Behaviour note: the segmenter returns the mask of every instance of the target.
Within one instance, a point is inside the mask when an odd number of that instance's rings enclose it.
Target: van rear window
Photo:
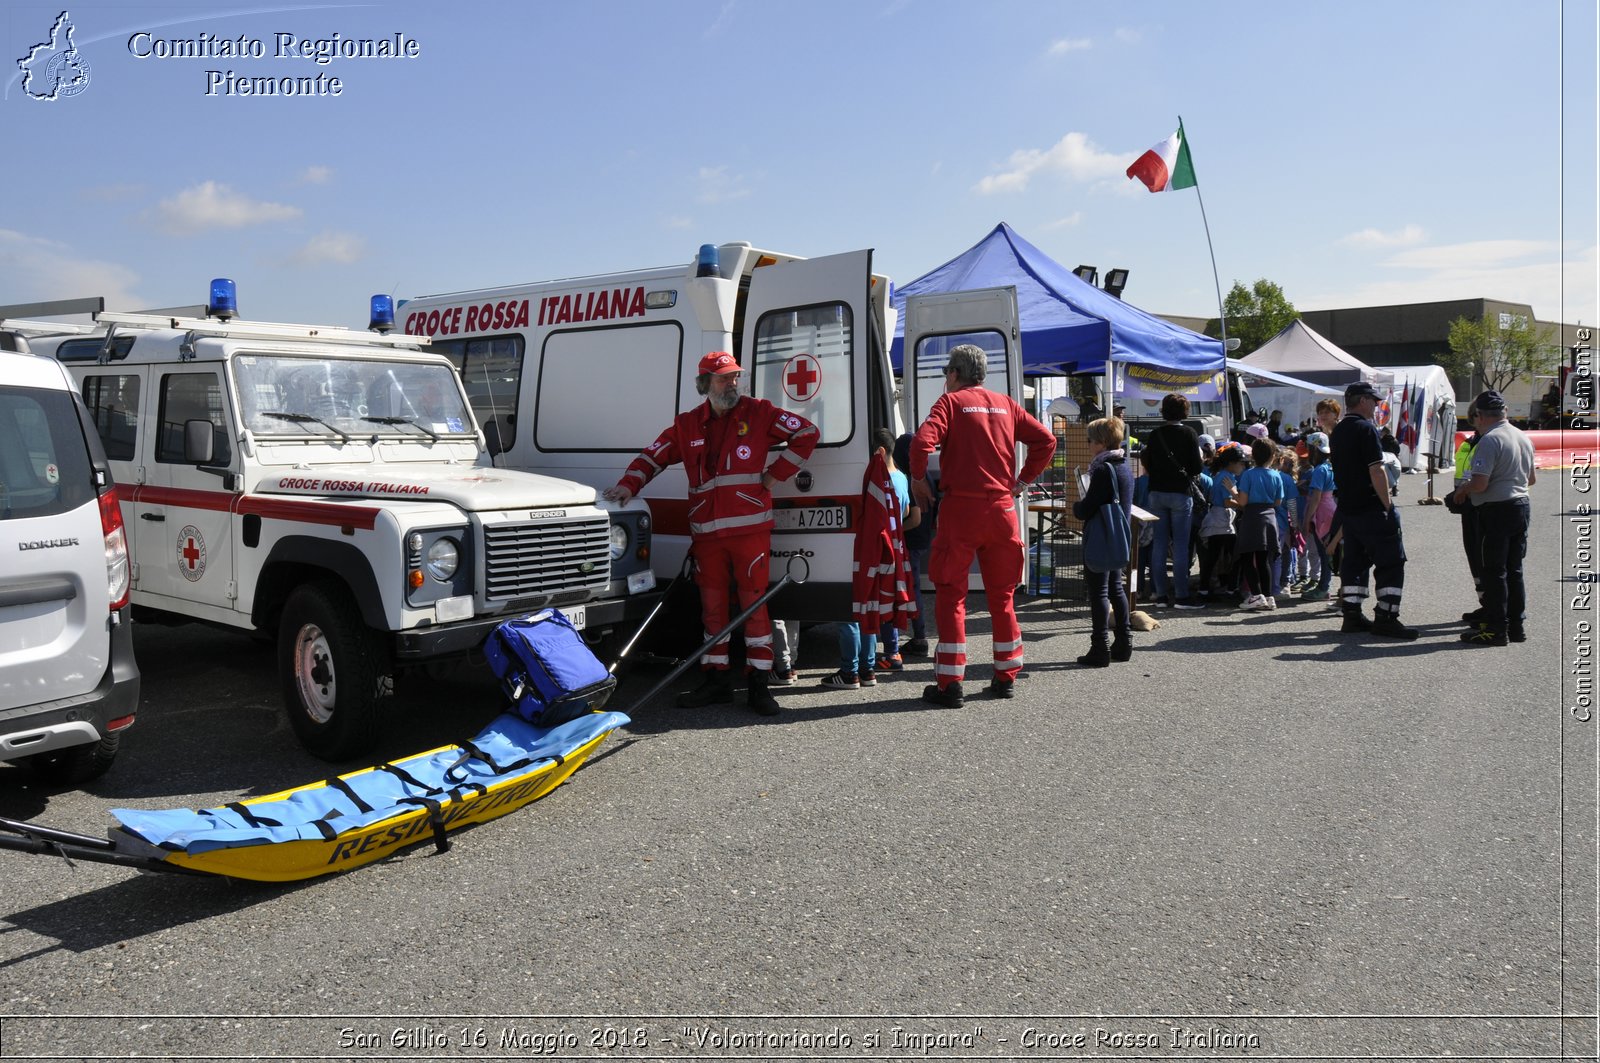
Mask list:
[[[853,324],[851,307],[840,302],[764,313],[756,327],[753,371],[747,374],[750,393],[808,419],[818,427],[822,445],[843,443],[851,438],[854,425],[853,390]]]
[[[459,372],[475,417],[487,433],[493,427],[503,448],[510,449],[516,437],[516,414],[524,357],[524,339],[519,335],[449,341],[437,341],[427,349],[431,352],[442,354],[454,364]]]
[[[0,385],[0,521],[46,517],[73,511],[97,497],[86,441],[70,392]]]

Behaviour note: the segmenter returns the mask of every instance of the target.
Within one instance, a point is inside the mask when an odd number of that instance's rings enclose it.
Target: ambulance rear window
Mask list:
[[[502,447],[509,450],[515,438],[516,412],[525,348],[522,335],[507,336],[436,342],[427,349],[445,355],[459,370],[472,409],[479,424],[488,432],[491,424],[495,425]]]
[[[801,308],[789,308],[764,314],[758,322],[748,384],[752,395],[807,418],[819,428],[821,446],[846,442],[853,433],[853,313],[846,303],[830,303]]]

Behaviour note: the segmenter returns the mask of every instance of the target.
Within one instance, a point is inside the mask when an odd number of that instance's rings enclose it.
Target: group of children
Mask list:
[[[1271,441],[1264,425],[1254,425],[1247,431],[1248,445],[1232,440],[1217,446],[1210,435],[1199,436],[1204,469],[1196,479],[1191,539],[1186,549],[1173,549],[1173,565],[1189,566],[1198,558],[1198,587],[1193,599],[1200,605],[1237,606],[1249,612],[1276,610],[1279,598],[1289,593],[1308,601],[1327,601],[1336,570],[1339,539],[1328,433],[1322,430],[1308,432],[1297,440],[1305,452]],[[820,681],[823,687],[853,690],[876,684],[876,673],[902,671],[903,656],[927,656],[926,619],[919,589],[934,531],[934,514],[920,512],[911,498],[903,468],[909,463],[909,434],[898,439],[882,428],[874,435],[874,449],[884,454],[899,507],[916,602],[910,639],[902,642],[896,625],[884,624],[880,637],[862,632],[855,622],[838,623],[840,667]],[[1125,645],[1106,643],[1108,625],[1126,641],[1126,614],[1115,616],[1115,586],[1091,603],[1107,614],[1097,626],[1089,663],[1127,659]],[[1328,400],[1318,404],[1318,424],[1326,430],[1339,418],[1339,403]],[[795,681],[789,654],[781,652],[773,683],[788,686]],[[1133,479],[1132,503],[1142,506],[1148,495],[1148,473]],[[1120,442],[1125,428],[1115,417],[1103,419],[1104,433]],[[1142,553],[1141,586],[1151,587],[1148,553]]]
[[[1336,565],[1332,558],[1338,542],[1328,435],[1317,430],[1302,437],[1305,456],[1252,430],[1248,447],[1233,440],[1217,446],[1209,436],[1199,437],[1206,468],[1199,476],[1194,518],[1188,554],[1175,557],[1175,564],[1186,564],[1197,556],[1199,569],[1196,603],[1204,605],[1237,605],[1248,611],[1271,611],[1286,593],[1308,600],[1327,600]],[[1146,491],[1147,475],[1135,479],[1135,501],[1138,505]],[[1146,575],[1141,585],[1153,585]]]

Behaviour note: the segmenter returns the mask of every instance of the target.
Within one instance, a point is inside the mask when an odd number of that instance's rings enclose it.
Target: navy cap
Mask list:
[[[1372,384],[1366,381],[1358,381],[1345,388],[1345,400],[1348,405],[1361,398],[1369,397],[1375,400],[1382,401],[1382,397],[1377,391]]]
[[[1500,392],[1494,389],[1489,389],[1479,394],[1472,404],[1477,410],[1493,412],[1503,411],[1506,407],[1506,402]]]

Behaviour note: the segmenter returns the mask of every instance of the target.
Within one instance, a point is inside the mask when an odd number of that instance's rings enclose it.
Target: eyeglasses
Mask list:
[[[947,366],[943,368],[942,373],[946,375],[958,372],[957,368],[953,366]]]

